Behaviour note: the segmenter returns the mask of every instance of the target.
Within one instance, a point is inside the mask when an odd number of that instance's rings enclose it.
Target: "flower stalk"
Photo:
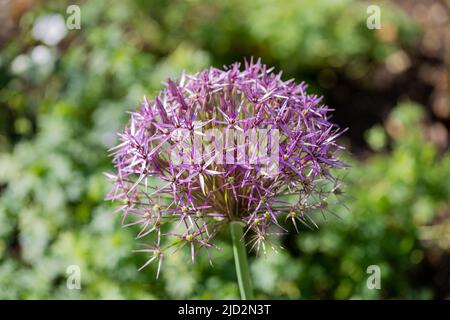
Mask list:
[[[246,249],[245,244],[242,238],[243,236],[243,227],[242,223],[238,222],[230,222],[230,229],[232,240],[232,244],[235,262],[236,271],[240,293],[242,300],[250,300],[254,299],[251,279],[248,262]]]

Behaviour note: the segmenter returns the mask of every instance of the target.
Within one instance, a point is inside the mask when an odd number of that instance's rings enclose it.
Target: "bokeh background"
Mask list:
[[[136,270],[148,257],[134,253],[136,228],[121,228],[119,218],[112,214],[114,205],[103,200],[110,186],[101,172],[113,170],[106,150],[117,142],[115,133],[127,123],[126,111],[133,110],[144,95],[155,96],[166,78],[212,65],[219,67],[254,56],[284,72],[284,79],[306,80],[310,85],[309,91],[324,94],[326,103],[335,108],[334,119],[340,126],[350,128],[341,142],[349,148],[345,158],[352,168],[344,175],[347,209],[338,205],[333,209],[342,219],[318,220],[321,229],[313,232],[305,228],[279,240],[285,249],[262,257],[250,257],[257,298],[279,299],[335,299],[450,298],[450,163],[449,140],[450,116],[449,91],[449,0],[358,1],[354,0],[249,0],[203,1],[197,0],[65,1],[0,0],[0,299],[172,298],[205,299],[238,298],[232,254],[226,233],[220,235],[221,251],[214,251],[214,268],[201,256],[194,266],[183,253],[167,257],[159,280],[155,280],[156,268],[152,265],[141,272]],[[81,30],[66,30],[67,6],[75,3],[81,7]],[[381,7],[381,30],[369,30],[366,26],[367,8],[372,3]],[[366,285],[368,265],[378,265],[381,269],[381,290],[369,290]],[[81,269],[81,290],[68,290],[66,268],[77,264]]]

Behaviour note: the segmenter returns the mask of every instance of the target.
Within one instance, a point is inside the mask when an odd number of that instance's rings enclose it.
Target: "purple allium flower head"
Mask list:
[[[333,175],[331,169],[344,167],[343,163],[337,158],[337,153],[344,148],[336,144],[336,139],[343,131],[329,121],[329,108],[321,103],[321,97],[306,94],[306,84],[281,80],[281,73],[275,74],[259,61],[250,60],[242,71],[238,62],[222,70],[212,67],[192,75],[183,74],[178,82],[169,80],[154,101],[144,99],[138,111],[131,112],[131,122],[120,136],[120,144],[112,149],[116,174],[106,174],[115,184],[108,198],[123,203],[116,211],[121,212],[123,225],[128,226],[137,225],[141,228],[137,238],[154,237],[153,243],[135,251],[151,253],[151,257],[143,267],[153,261],[159,261],[158,274],[164,254],[170,247],[176,252],[188,246],[193,262],[196,255],[204,249],[210,258],[209,249],[215,247],[214,236],[230,222],[238,221],[245,225],[250,238],[249,246],[258,250],[264,248],[274,230],[282,231],[285,221],[293,222],[296,230],[298,222],[311,226],[316,226],[309,214],[313,209],[327,210],[329,195],[341,193],[338,180]]]

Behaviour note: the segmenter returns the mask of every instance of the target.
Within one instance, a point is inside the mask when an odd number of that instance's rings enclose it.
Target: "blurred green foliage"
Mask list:
[[[340,68],[350,76],[369,70],[373,63],[384,58],[391,52],[414,41],[418,31],[412,22],[397,9],[388,6],[385,19],[398,33],[397,41],[386,41],[364,27],[367,3],[354,0],[242,1],[88,1],[80,3],[82,15],[82,29],[69,31],[59,45],[47,47],[51,58],[44,63],[33,61],[32,49],[41,44],[30,35],[36,18],[51,13],[65,14],[66,2],[48,2],[29,11],[21,19],[21,33],[2,49],[0,61],[0,299],[27,298],[238,298],[231,250],[226,233],[220,236],[222,250],[214,252],[214,268],[202,256],[194,266],[183,254],[166,257],[161,279],[155,281],[155,265],[138,273],[137,268],[146,261],[146,256],[130,253],[135,247],[135,229],[121,229],[118,217],[112,216],[113,206],[102,199],[110,187],[101,173],[112,169],[106,150],[117,142],[115,134],[126,123],[128,116],[125,111],[133,109],[144,95],[152,97],[166,78],[175,77],[183,70],[194,71],[212,64],[219,66],[253,55],[263,57],[263,61],[281,68],[290,76],[307,79],[327,68]],[[343,200],[350,208],[337,205],[332,208],[342,219],[329,218],[318,231],[301,230],[300,234],[279,239],[287,249],[251,260],[258,298],[433,298],[431,283],[413,283],[413,274],[429,249],[420,238],[420,228],[449,207],[450,191],[450,158],[440,156],[434,146],[426,142],[420,127],[424,117],[420,107],[408,102],[396,108],[389,119],[398,134],[390,138],[381,125],[367,132],[368,143],[378,152],[363,162],[348,157],[351,168],[345,177],[346,195]],[[82,270],[82,290],[68,290],[66,286],[66,267],[77,264]],[[368,290],[366,268],[374,263],[382,269],[382,290]]]

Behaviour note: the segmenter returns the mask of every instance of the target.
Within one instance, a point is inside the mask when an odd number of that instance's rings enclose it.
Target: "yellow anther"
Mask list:
[[[298,214],[294,211],[290,211],[292,212],[289,212],[288,217],[293,218]]]

